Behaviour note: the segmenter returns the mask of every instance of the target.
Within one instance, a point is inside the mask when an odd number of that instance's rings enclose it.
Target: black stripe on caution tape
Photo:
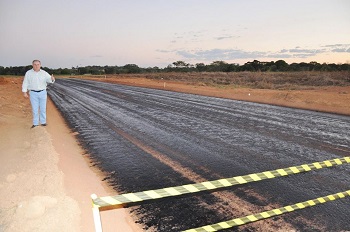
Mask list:
[[[138,202],[142,201],[186,194],[215,189],[253,182],[262,181],[260,180],[268,179],[300,173],[323,168],[335,166],[347,163],[350,163],[350,157],[344,157],[340,158],[307,164],[269,171],[241,176],[239,176],[211,181],[207,181],[199,183],[159,189],[153,190],[149,190],[140,192],[123,194],[114,196],[109,196],[96,198],[92,200],[95,207],[100,207],[121,205],[127,203]]]
[[[244,217],[238,218],[231,220],[201,227],[186,230],[183,232],[210,232],[217,231],[249,223],[268,218],[298,210],[332,201],[350,196],[350,190],[343,192],[341,192],[323,197],[320,197],[315,199],[302,202],[292,205],[290,205],[276,209],[271,210],[260,213],[254,214]]]

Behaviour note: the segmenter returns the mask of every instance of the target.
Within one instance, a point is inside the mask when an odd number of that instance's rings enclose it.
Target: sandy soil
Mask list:
[[[0,78],[0,161],[1,165],[0,174],[0,231],[85,231],[94,231],[91,208],[90,194],[95,193],[99,196],[113,195],[117,194],[102,182],[103,176],[91,166],[83,151],[78,144],[51,101],[48,102],[48,126],[30,129],[32,118],[29,100],[24,98],[21,93],[22,78]],[[314,90],[286,91],[232,88],[218,88],[190,85],[173,82],[164,82],[140,78],[136,79],[117,79],[107,78],[101,80],[111,82],[177,91],[265,103],[350,115],[350,87],[330,87]],[[126,210],[119,209],[101,212],[104,231],[141,231],[138,225],[134,223]]]
[[[51,101],[48,102],[48,126],[30,129],[32,124],[31,107],[28,99],[24,98],[21,93],[22,78],[0,78],[0,161],[1,165],[0,174],[0,231],[18,232],[31,231],[53,232],[70,231],[94,231],[90,194],[94,193],[100,196],[114,195],[116,194],[101,181],[103,178],[99,172],[89,165],[89,161],[83,156],[84,152],[78,144]],[[104,231],[143,231],[132,220],[125,209],[114,210],[100,212]]]

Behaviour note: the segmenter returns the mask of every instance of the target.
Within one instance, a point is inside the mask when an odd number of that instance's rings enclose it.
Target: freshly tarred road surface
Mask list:
[[[49,95],[83,145],[88,151],[93,162],[107,175],[106,180],[120,193],[128,193],[187,184],[260,172],[342,157],[350,155],[350,117],[253,103],[158,90],[74,79],[58,79],[49,91]],[[300,174],[236,186],[213,192],[205,192],[174,198],[168,198],[146,202],[140,206],[131,206],[131,210],[145,230],[168,231],[177,231],[219,222],[343,191],[350,190],[350,164],[343,165]],[[350,199],[346,198],[236,228],[226,231],[284,230],[292,228],[303,231],[349,231]]]

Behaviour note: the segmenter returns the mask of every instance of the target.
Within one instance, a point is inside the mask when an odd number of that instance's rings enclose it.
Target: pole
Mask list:
[[[99,207],[96,205],[95,205],[93,201],[92,201],[93,205],[92,209],[93,213],[94,223],[95,227],[95,231],[98,232],[102,232],[102,226],[100,214]],[[97,197],[97,195],[95,194],[91,194],[91,196],[92,200],[96,199]]]

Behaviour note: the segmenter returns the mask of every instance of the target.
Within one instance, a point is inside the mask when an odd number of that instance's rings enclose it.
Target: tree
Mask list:
[[[346,71],[350,71],[350,64],[341,64],[340,67],[341,70]]]
[[[117,69],[116,66],[105,66],[104,70],[106,74],[116,74],[117,73]]]
[[[223,72],[228,72],[229,68],[229,64],[224,61],[215,61],[213,62],[209,65],[210,69],[209,69],[210,71]]]
[[[185,61],[178,61],[171,63],[177,68],[185,68],[189,67],[189,64],[184,62]]]
[[[331,64],[328,64],[329,69],[330,67],[330,71],[337,71],[338,70],[338,66],[334,63],[330,63]]]
[[[277,70],[277,66],[274,64],[268,67],[270,68],[268,70],[272,72],[276,72]]]
[[[240,69],[242,71],[255,71],[254,67],[253,66],[250,62],[248,62],[244,64]]]
[[[276,67],[277,65],[277,70],[280,71],[288,71],[288,67],[289,67],[288,63],[287,63],[283,60],[279,60],[275,62]]]
[[[200,72],[208,71],[207,70],[207,68],[205,64],[203,63],[197,63],[195,66],[196,69]]]
[[[153,73],[157,73],[161,72],[161,69],[157,66],[153,66],[155,67],[150,67],[149,70],[149,72]]]
[[[299,63],[300,71],[309,71],[309,64],[304,62],[300,62],[302,63]]]
[[[239,71],[239,64],[238,64],[232,63],[234,64],[228,64],[227,68],[227,72],[235,72]]]
[[[69,68],[65,68],[61,70],[61,74],[64,75],[68,75],[72,74],[71,70],[67,69]]]
[[[341,64],[329,63],[331,64],[323,63],[321,64],[315,61],[288,64],[283,60],[265,62],[261,62],[257,60],[253,60],[241,65],[234,63],[229,64],[224,61],[214,61],[210,64],[206,65],[203,63],[198,63],[194,65],[181,61],[176,61],[164,68],[155,67],[141,68],[135,64],[128,64],[124,66],[98,66],[72,67],[71,69],[65,68],[52,69],[47,67],[42,67],[46,71],[55,74],[72,75],[97,74],[95,75],[108,74],[116,74],[139,73],[179,72],[189,72],[193,71],[204,72],[232,72],[249,71],[253,72],[258,71],[264,72],[269,71],[273,72],[278,71],[320,71],[324,72],[337,71],[350,71],[350,64],[348,63]],[[16,66],[6,67],[0,66],[0,75],[24,75],[26,71],[30,70],[32,68],[31,64],[26,66]]]
[[[322,67],[323,66],[319,63],[315,61],[311,61],[309,64],[309,71],[320,71]]]
[[[299,64],[297,63],[293,63],[289,65],[289,70],[292,71],[300,71],[301,69]]]
[[[88,68],[86,67],[78,67],[78,73],[79,75],[83,75],[88,73]]]
[[[254,71],[261,71],[263,67],[263,66],[260,61],[256,60],[252,61],[254,62],[246,62],[249,64],[254,68]]]
[[[141,73],[141,69],[135,64],[128,64],[124,66],[123,67],[123,71],[124,69],[125,73]]]

